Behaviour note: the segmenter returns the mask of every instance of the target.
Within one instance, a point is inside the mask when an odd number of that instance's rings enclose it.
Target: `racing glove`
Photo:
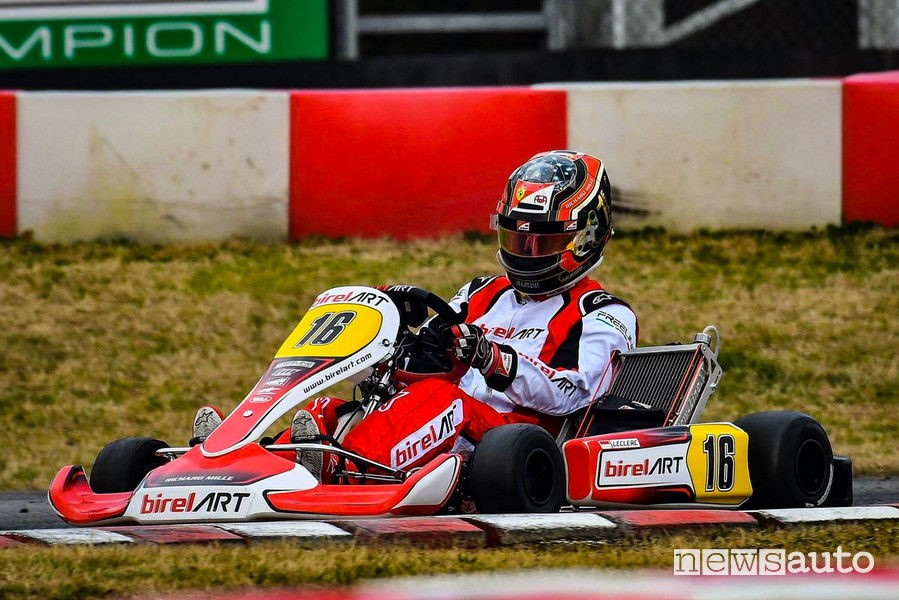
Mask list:
[[[517,353],[510,347],[489,341],[480,327],[467,323],[462,323],[448,327],[446,331],[450,349],[459,360],[480,371],[492,388],[502,391],[508,387],[513,379],[517,370]]]

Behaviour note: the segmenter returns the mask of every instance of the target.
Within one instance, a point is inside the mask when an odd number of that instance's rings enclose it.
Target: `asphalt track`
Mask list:
[[[15,492],[0,492],[0,530],[17,530],[58,528],[71,527],[60,519],[49,505],[45,491],[17,491]],[[854,506],[893,505],[899,504],[899,475],[875,477],[858,477],[854,479]]]

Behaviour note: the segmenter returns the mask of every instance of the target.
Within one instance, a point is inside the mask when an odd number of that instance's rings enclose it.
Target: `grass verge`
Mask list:
[[[295,245],[260,245],[242,242],[162,246],[115,244],[44,245],[23,241],[0,243],[0,415],[5,426],[0,431],[0,489],[44,489],[61,464],[90,464],[105,441],[131,435],[150,435],[180,446],[187,440],[194,410],[209,402],[230,410],[256,382],[272,355],[319,291],[341,284],[412,283],[448,296],[472,276],[497,272],[493,239],[458,238],[408,243],[385,241],[309,241]],[[737,232],[680,236],[652,230],[618,236],[611,244],[597,276],[609,290],[630,301],[640,316],[642,345],[684,341],[711,322],[721,329],[725,375],[705,414],[708,419],[733,419],[758,409],[785,408],[804,410],[819,419],[831,435],[836,452],[852,456],[860,473],[899,473],[899,455],[893,449],[899,434],[899,232],[876,229],[832,229],[800,233]]]

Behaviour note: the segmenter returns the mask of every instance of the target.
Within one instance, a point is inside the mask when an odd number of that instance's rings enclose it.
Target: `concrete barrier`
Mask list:
[[[308,235],[413,238],[429,237],[463,231],[487,231],[491,213],[512,170],[539,151],[566,146],[565,91],[536,91],[528,88],[428,89],[296,92],[292,100],[291,203],[291,239]]]
[[[651,225],[685,233],[697,228],[799,229],[841,223],[841,110],[840,81],[692,82],[649,84],[599,84],[567,85],[569,145],[605,158],[613,185],[620,189],[620,226]]]
[[[843,191],[843,216],[846,222],[871,221],[890,227],[899,226],[899,167],[896,162],[899,149],[899,71],[884,73],[864,74],[846,78],[843,88],[843,130],[844,134],[843,159],[844,186]]]
[[[550,84],[535,87],[268,92],[254,90],[120,93],[0,93],[0,238],[30,233],[45,242],[124,238],[145,242],[216,240],[237,236],[278,242],[312,235],[417,238],[467,231],[487,232],[488,218],[512,169],[538,151],[567,147],[597,154],[606,161],[616,191],[617,227],[660,226],[683,233],[699,228],[805,229],[861,219],[899,226],[899,171],[892,163],[899,126],[899,72],[837,80],[604,84]]]
[[[15,237],[17,233],[17,218],[16,214],[17,204],[17,140],[16,97],[14,93],[0,92],[0,238],[6,238]]]
[[[37,240],[66,242],[102,238],[127,238],[145,242],[223,239],[234,235],[266,240],[285,240],[287,228],[288,92],[233,91],[221,92],[194,92],[138,93],[21,93],[18,98],[18,232],[31,231]]]

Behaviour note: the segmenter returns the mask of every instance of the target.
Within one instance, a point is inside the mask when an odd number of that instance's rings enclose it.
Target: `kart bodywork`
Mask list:
[[[740,506],[750,502],[811,505],[851,502],[851,462],[833,455],[825,434],[811,418],[797,413],[760,413],[762,423],[697,423],[699,417],[721,374],[708,328],[693,344],[635,350],[616,357],[607,373],[612,382],[609,391],[586,410],[570,417],[555,441],[537,426],[509,425],[489,431],[470,458],[457,453],[440,453],[420,469],[409,471],[378,463],[334,445],[311,441],[278,445],[264,435],[281,417],[344,378],[365,383],[361,419],[372,413],[398,388],[391,379],[396,361],[427,316],[427,306],[448,322],[459,316],[430,292],[402,285],[384,289],[348,285],[323,292],[282,345],[255,387],[209,436],[191,446],[171,447],[151,438],[127,438],[110,443],[97,458],[90,479],[81,465],[62,467],[48,490],[51,505],[63,519],[72,524],[212,522],[301,518],[421,515],[458,511],[463,501],[472,499],[481,512],[557,510],[562,503],[588,507],[616,503],[643,505],[665,503]],[[297,451],[318,451],[338,455],[354,468],[338,483],[322,484],[297,461]],[[800,491],[782,498],[778,490],[788,483]],[[754,436],[768,436],[754,444]]]

